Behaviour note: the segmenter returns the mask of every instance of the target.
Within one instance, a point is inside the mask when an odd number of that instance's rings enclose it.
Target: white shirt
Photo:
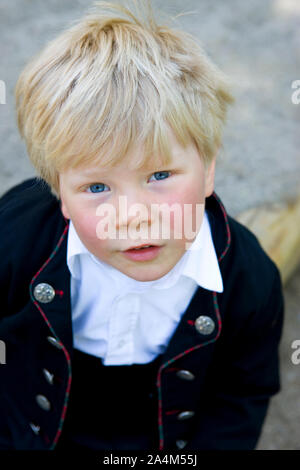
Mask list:
[[[104,365],[129,365],[135,363],[146,363],[151,361],[165,350],[178,324],[198,286],[217,292],[223,292],[223,283],[212,238],[209,220],[205,211],[201,227],[194,241],[175,266],[165,275],[158,280],[142,282],[132,279],[106,263],[102,262],[89,252],[78,236],[71,220],[68,233],[67,252],[67,262],[71,275],[71,300],[74,343],[75,348],[102,359]]]

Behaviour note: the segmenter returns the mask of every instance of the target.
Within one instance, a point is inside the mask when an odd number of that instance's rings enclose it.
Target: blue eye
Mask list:
[[[87,189],[91,191],[88,192],[97,193],[103,192],[103,189],[106,185],[102,183],[98,183],[90,185]]]
[[[157,176],[158,174],[158,180],[160,180],[168,178],[168,177],[171,172],[169,171],[159,171],[161,172],[156,172],[151,175],[151,176],[155,175]]]

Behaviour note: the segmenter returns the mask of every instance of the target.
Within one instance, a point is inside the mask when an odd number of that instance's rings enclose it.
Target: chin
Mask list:
[[[149,269],[148,272],[142,273],[141,272],[137,273],[127,274],[129,276],[138,281],[142,282],[153,281],[159,279],[165,275],[169,270],[165,271],[167,272],[162,271],[158,272],[149,272]]]

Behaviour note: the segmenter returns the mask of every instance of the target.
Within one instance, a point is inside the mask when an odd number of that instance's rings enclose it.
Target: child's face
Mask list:
[[[112,169],[104,169],[99,166],[93,166],[86,169],[71,169],[60,173],[60,188],[61,208],[64,216],[72,221],[79,237],[88,250],[100,260],[114,267],[126,275],[138,281],[149,281],[158,279],[168,273],[182,257],[188,246],[195,238],[201,226],[203,218],[205,198],[211,195],[214,189],[215,158],[206,172],[202,160],[193,144],[184,150],[179,144],[170,130],[170,139],[172,151],[172,163],[166,167],[152,167],[148,170],[130,170],[124,162]],[[170,208],[175,202],[180,209],[175,216],[173,210],[169,212],[170,217],[165,218],[163,224],[166,231],[162,233],[162,225],[157,225],[160,227],[159,238],[151,231],[158,222],[157,212],[151,210],[154,204],[167,204]],[[143,244],[159,246],[158,248],[124,253],[128,248],[139,246]],[[142,204],[145,211],[129,211],[137,203]],[[184,224],[195,232],[192,240],[184,228]],[[180,233],[176,228],[175,217],[179,215],[181,224]],[[186,203],[191,209],[188,222],[184,212]],[[109,205],[109,212],[105,211],[100,216],[99,209]],[[120,210],[120,195],[127,204]],[[98,235],[104,231],[110,235],[105,238]],[[99,224],[101,220],[107,222],[101,229]],[[138,148],[129,157],[137,155]],[[108,232],[109,227],[116,230]],[[196,219],[196,209],[198,214]]]

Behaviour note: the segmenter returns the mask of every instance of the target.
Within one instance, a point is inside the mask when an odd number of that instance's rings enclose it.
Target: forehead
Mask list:
[[[184,167],[191,160],[190,150],[186,149],[182,149],[181,151],[172,152],[169,161],[165,161],[161,158],[151,159],[151,158],[141,161],[133,159],[127,159],[118,164],[104,165],[95,162],[88,165],[73,169],[69,172],[74,175],[78,175],[89,178],[98,175],[108,176],[113,174],[132,173],[142,174],[146,172],[157,171],[164,169],[170,169],[177,166]]]
[[[171,166],[180,165],[181,167],[189,164],[193,158],[200,158],[194,146],[191,144],[185,148],[178,144],[170,146],[170,150],[169,159],[158,154],[153,154],[145,155],[142,148],[137,148],[127,153],[121,161],[115,162],[113,160],[106,162],[101,161],[101,157],[87,163],[82,162],[77,166],[67,168],[65,172],[74,176],[91,177],[100,174],[105,176],[117,173],[126,173],[130,172],[143,173],[149,171],[154,171],[162,169],[167,169]]]
[[[142,142],[128,144],[127,149],[123,148],[118,138],[116,141],[118,145],[114,145],[114,141],[110,141],[107,147],[100,150],[83,154],[80,158],[65,160],[66,165],[58,170],[60,175],[76,181],[84,179],[106,177],[116,177],[129,175],[133,173],[141,174],[164,170],[170,170],[175,167],[185,168],[197,160],[197,166],[201,158],[193,140],[189,138],[183,143],[179,143],[173,130],[168,126],[163,138],[163,142],[153,147],[153,140],[146,140]]]

